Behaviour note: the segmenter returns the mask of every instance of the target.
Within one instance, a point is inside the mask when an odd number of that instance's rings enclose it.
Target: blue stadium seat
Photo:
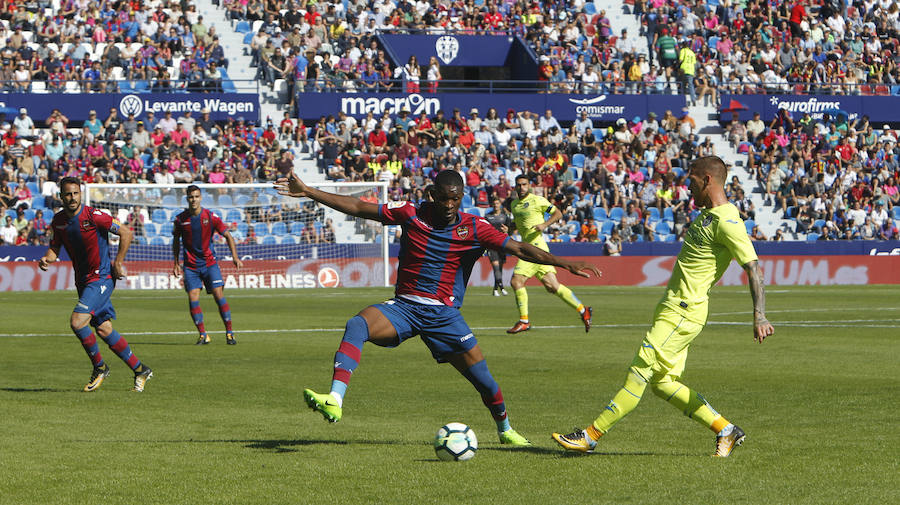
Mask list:
[[[305,224],[304,223],[299,221],[295,221],[290,223],[290,233],[293,234],[297,235],[301,234],[304,228],[305,228]]]
[[[634,237],[634,241],[637,242],[644,242],[644,238],[642,234],[635,234]]]
[[[822,227],[827,223],[824,219],[818,219],[814,221],[813,226],[817,232],[821,232],[822,231]]]
[[[173,195],[169,194],[164,196],[163,197],[161,201],[163,206],[170,207],[176,207],[178,203],[177,198]]]
[[[671,207],[666,207],[663,212],[663,220],[670,221],[668,222],[673,222],[674,220],[674,215]]]
[[[150,237],[158,235],[159,229],[160,228],[157,224],[152,222],[148,222],[143,224],[144,232],[145,236]]]
[[[243,222],[243,215],[241,210],[236,208],[228,209],[226,216],[225,221],[229,223],[236,222]]]
[[[595,207],[593,210],[593,216],[596,221],[602,221],[608,219],[608,217],[606,209],[602,207]]]
[[[248,228],[249,228],[246,222],[238,222],[237,227],[237,232],[240,233],[245,237],[248,233]]]
[[[655,222],[660,220],[660,213],[658,208],[656,207],[649,207],[649,209],[651,221]]]
[[[585,3],[583,8],[583,12],[589,16],[593,16],[597,11],[596,12],[596,7],[593,2],[589,1]]]
[[[750,219],[751,220],[747,220],[744,222],[746,229],[747,233],[749,234],[751,233],[753,228],[756,224],[754,220]]]
[[[572,237],[568,234],[561,234],[558,238],[563,242],[570,242],[572,241]]]
[[[253,222],[249,225],[253,228],[255,233],[258,237],[268,235],[269,231],[268,224],[263,222]]]
[[[287,234],[287,226],[284,222],[280,221],[272,224],[271,230],[271,234],[276,236],[285,235]]]
[[[677,240],[677,238],[675,234],[669,234],[665,236],[664,241],[669,243],[678,241]]]
[[[244,206],[251,201],[251,197],[249,195],[245,194],[238,194],[234,199],[234,204],[237,206]]]
[[[247,33],[246,33],[243,39],[243,44],[248,45],[250,45],[252,41],[254,34],[251,32]]]
[[[252,28],[249,22],[245,21],[239,21],[236,25],[234,29],[236,32],[244,34],[250,33],[252,32]],[[251,36],[252,38],[252,33]]]
[[[900,206],[895,206],[893,209],[893,219],[900,219]]]
[[[169,217],[167,212],[165,209],[157,208],[152,211],[151,216],[151,220],[155,223],[161,224],[169,221]]]
[[[614,227],[617,223],[611,220],[606,220],[601,223],[599,233],[605,235],[609,235]]]
[[[571,174],[574,181],[580,180],[579,173],[579,168],[575,166],[571,166],[567,168],[569,169],[568,170]]]
[[[29,221],[33,220],[35,216],[35,210],[31,208],[29,208],[24,210],[24,218]]]
[[[150,93],[150,82],[147,80],[138,80],[134,82],[133,88],[134,92],[139,93]]]
[[[660,235],[666,235],[670,233],[671,229],[668,221],[659,221],[656,227],[656,233]]]
[[[36,197],[32,199],[32,203],[31,207],[35,209],[35,210],[46,209],[44,197],[38,194]],[[45,218],[47,217],[46,215]]]
[[[278,240],[276,236],[272,235],[264,235],[260,243],[263,245],[276,245],[278,244]]]
[[[16,211],[13,209],[7,209],[5,215],[10,217],[14,220],[17,216]]]
[[[573,155],[572,160],[572,165],[577,167],[582,168],[584,167],[585,157],[585,155],[581,153],[577,153]]]
[[[474,206],[474,203],[471,197],[468,193],[467,193],[463,195],[462,202],[462,207],[465,208]]]
[[[144,167],[149,167],[150,162],[152,158],[150,154],[143,154],[140,156]]]
[[[166,242],[165,238],[161,236],[154,236],[149,238],[149,245],[167,245]]]
[[[29,182],[25,185],[31,192],[35,196],[40,194],[41,192],[39,187],[37,183],[35,182]]]
[[[159,235],[162,236],[171,236],[173,232],[173,223],[171,222],[165,222],[160,226]]]
[[[807,241],[812,242],[813,242],[817,241],[820,235],[819,233],[812,232],[807,234]]]
[[[221,207],[230,207],[233,205],[231,196],[226,194],[224,195],[220,195],[218,199],[218,205]]]
[[[609,212],[609,219],[613,220],[614,222],[618,223],[624,215],[624,209],[621,207],[613,207]]]

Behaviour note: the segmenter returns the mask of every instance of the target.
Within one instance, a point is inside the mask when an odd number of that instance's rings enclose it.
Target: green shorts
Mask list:
[[[532,263],[520,259],[517,263],[514,269],[513,275],[521,275],[527,279],[535,276],[539,279],[542,279],[546,274],[551,273],[555,274],[556,270],[555,266]]]
[[[637,374],[651,383],[671,382],[678,379],[684,371],[689,346],[697,335],[702,331],[704,325],[691,320],[674,310],[661,304],[656,307],[653,324],[643,340],[639,349],[631,364],[631,369]]]

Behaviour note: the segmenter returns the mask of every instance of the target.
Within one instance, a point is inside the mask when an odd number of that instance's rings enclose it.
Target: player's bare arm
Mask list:
[[[173,259],[173,275],[179,278],[182,274],[182,269],[179,258],[180,258],[180,237],[177,233],[173,233],[172,249]]]
[[[120,237],[119,241],[119,245],[116,256],[111,266],[113,279],[120,279],[125,277],[126,273],[123,262],[134,237],[132,230],[127,225],[120,225],[116,231],[113,231]]]
[[[562,212],[558,209],[554,207],[554,211],[551,215],[549,219],[544,222],[539,224],[534,227],[537,231],[543,232],[547,228],[553,224],[559,221],[563,216]]]
[[[506,252],[529,262],[556,266],[564,268],[574,274],[583,277],[588,277],[592,274],[597,277],[601,277],[602,273],[596,266],[582,261],[571,261],[560,258],[548,252],[542,250],[530,244],[509,239],[505,247]]]
[[[236,247],[236,243],[233,237],[229,231],[225,231],[223,235],[226,240],[230,251],[232,255],[232,261],[235,267],[239,270],[243,268],[243,263],[239,257],[237,251]]]
[[[39,268],[44,271],[48,270],[49,266],[57,260],[59,256],[60,245],[56,245],[54,246],[50,246],[44,255],[39,261]]]
[[[762,343],[766,337],[774,334],[774,328],[767,319],[765,313],[765,297],[764,278],[757,260],[753,260],[744,265],[743,268],[748,276],[748,281],[754,308],[754,337],[757,342]]]
[[[298,198],[306,197],[346,214],[367,219],[375,220],[379,219],[379,206],[353,197],[325,192],[308,186],[293,173],[286,178],[279,178],[275,183],[275,188],[280,195]]]

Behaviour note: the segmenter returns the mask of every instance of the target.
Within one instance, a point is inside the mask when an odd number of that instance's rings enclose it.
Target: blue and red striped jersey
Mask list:
[[[184,267],[193,268],[200,266],[211,266],[216,264],[217,259],[211,245],[214,232],[224,234],[227,230],[222,220],[208,209],[202,208],[198,216],[193,216],[188,208],[175,218],[173,229],[173,240],[181,240],[183,252]]]
[[[396,296],[428,304],[441,304],[458,308],[462,305],[465,291],[473,266],[487,248],[501,250],[510,238],[497,230],[484,219],[476,215],[459,212],[457,222],[444,228],[433,228],[433,204],[426,202],[418,208],[410,202],[392,202],[379,206],[379,212],[382,222],[389,225],[401,225],[402,232],[397,281],[395,291]]]
[[[109,243],[108,232],[118,233],[119,222],[109,214],[88,206],[83,205],[80,211],[74,216],[70,218],[64,210],[54,215],[51,225],[53,232],[51,247],[64,246],[73,264],[76,286],[83,286],[91,282],[111,278],[111,265],[109,257]]]

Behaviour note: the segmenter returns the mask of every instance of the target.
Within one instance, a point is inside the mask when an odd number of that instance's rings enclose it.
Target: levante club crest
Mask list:
[[[459,239],[464,240],[469,236],[470,231],[468,226],[459,226],[456,230],[457,235]]]

